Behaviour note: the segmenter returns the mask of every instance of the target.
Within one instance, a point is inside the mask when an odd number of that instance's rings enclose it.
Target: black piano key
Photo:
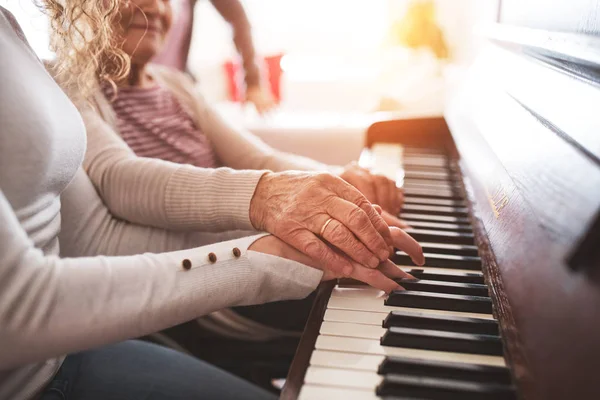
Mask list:
[[[481,270],[481,262],[480,257],[450,255],[446,254],[424,253],[425,259],[425,266],[429,267],[446,268],[473,270],[477,271]],[[390,258],[393,262],[399,265],[406,265],[410,266],[415,265],[407,254],[403,252],[398,251]]]
[[[431,198],[447,199],[452,200],[464,201],[464,197],[459,193],[461,192],[441,193],[427,188],[411,187],[408,183],[403,189],[405,195],[410,196],[415,196]]]
[[[474,233],[442,231],[409,228],[411,229],[404,230],[409,234],[417,241],[433,242],[442,243],[457,244],[474,245]]]
[[[509,369],[505,367],[491,366],[427,360],[421,360],[402,357],[386,357],[379,367],[378,372],[381,375],[395,374],[417,376],[426,376],[437,378],[460,380],[484,383],[491,383],[511,385],[511,378]]]
[[[459,245],[442,243],[420,242],[421,247],[425,253],[443,254],[463,256],[469,256],[478,257],[478,248],[473,245]]]
[[[412,170],[404,170],[404,180],[411,179],[427,180],[436,181],[442,181],[447,182],[460,181],[457,175],[451,173],[437,172],[433,172],[422,170],[410,169]]]
[[[431,195],[435,195],[442,198],[451,199],[456,196],[460,196],[460,189],[456,186],[449,185],[443,182],[439,181],[436,183],[421,183],[421,181],[409,180],[403,180],[402,187],[404,191],[409,193],[409,195],[414,195],[414,191],[427,191],[427,193]],[[429,196],[423,195],[419,197],[427,197]]]
[[[439,206],[427,205],[405,204],[403,207],[403,212],[412,213],[417,213],[429,215],[440,215],[445,216],[464,217],[464,218],[468,217],[468,209],[464,207],[457,207]]]
[[[376,395],[386,398],[393,397],[391,398],[411,396],[433,400],[446,400],[450,399],[471,400],[516,400],[517,396],[513,386],[509,385],[493,383],[483,383],[435,378],[410,376],[406,375],[389,374],[384,376],[382,383],[376,388]]]
[[[479,284],[486,284],[482,273],[454,273],[450,274],[428,272],[422,269],[415,268],[405,271],[416,277],[414,278],[429,280],[434,280],[446,282],[472,283]]]
[[[409,224],[413,221],[444,223],[456,224],[469,225],[470,223],[469,218],[460,217],[444,216],[436,215],[432,215],[413,213],[402,212],[399,216],[402,219],[406,220]]]
[[[382,324],[383,328],[398,327],[421,329],[438,330],[463,333],[490,335],[499,335],[499,330],[497,321],[488,319],[437,315],[431,315],[414,312],[399,311],[393,310],[385,319]]]
[[[423,179],[418,179],[410,178],[406,179],[402,178],[402,182],[406,188],[417,188],[441,191],[439,190],[455,192],[459,195],[461,191],[461,187],[459,183],[447,181],[435,181]]]
[[[466,207],[466,203],[461,201],[448,200],[440,199],[431,199],[422,197],[410,196],[404,196],[404,205],[431,205],[436,206],[459,207]]]
[[[466,224],[457,224],[436,222],[414,221],[407,222],[412,228],[421,229],[425,229],[443,231],[464,232],[469,233],[473,232],[471,226]]]
[[[412,279],[403,279],[396,281],[407,290],[427,292],[438,293],[456,294],[459,295],[472,296],[489,297],[488,289],[486,285],[476,284],[470,284],[451,282],[446,282]]]
[[[492,314],[492,303],[490,297],[467,296],[438,293],[421,292],[405,290],[393,290],[385,301],[385,305],[415,308],[432,309],[452,311]]]
[[[502,356],[503,352],[502,342],[499,336],[489,335],[482,335],[432,330],[418,329],[399,327],[390,327],[384,334],[380,341],[383,346],[421,349],[462,353]]]

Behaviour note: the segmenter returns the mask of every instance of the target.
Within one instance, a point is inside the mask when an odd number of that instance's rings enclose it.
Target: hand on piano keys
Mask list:
[[[392,215],[397,215],[400,211],[402,207],[404,199],[403,193],[401,188],[397,187],[396,180],[383,174],[376,173],[355,163],[349,163],[340,174],[340,177],[355,187],[372,203],[381,206],[383,210]]]
[[[373,399],[383,398],[406,399],[516,399],[516,393],[504,359],[499,327],[492,313],[492,305],[481,269],[481,264],[465,204],[449,159],[444,154],[404,150],[404,181],[407,197],[401,216],[413,227],[406,231],[420,241],[427,261],[424,267],[416,267],[408,255],[399,250],[392,259],[405,272],[416,278],[399,280],[406,290],[396,290],[387,295],[383,292],[346,279],[338,282],[328,299],[300,393],[300,400]]]
[[[363,266],[353,261],[348,259],[354,269],[349,278],[362,282],[390,294],[394,290],[403,290],[396,280],[413,277],[400,269],[389,259],[381,263],[377,269],[371,269]],[[324,272],[322,279],[324,281],[340,278],[344,276],[330,269],[322,262],[312,259],[288,245],[279,239],[273,236],[265,236],[252,244],[250,248],[251,250],[275,255],[299,262],[321,270]],[[420,265],[424,263],[423,251],[420,245],[409,235],[400,229],[393,227],[390,230],[395,248],[402,249],[405,253],[415,264]]]

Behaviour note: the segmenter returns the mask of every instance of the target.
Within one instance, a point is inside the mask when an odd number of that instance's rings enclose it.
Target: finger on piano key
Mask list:
[[[426,314],[460,316],[478,318],[495,319],[491,313],[475,313],[459,311],[443,310],[414,307],[404,307],[388,306],[384,304],[383,297],[371,297],[364,293],[346,291],[342,291],[334,289],[328,303],[327,308],[332,309],[363,311],[385,312],[386,314],[393,310],[413,312],[420,312]]]
[[[319,385],[304,384],[298,398],[300,400],[373,400],[380,399],[373,390],[367,389],[351,389]]]
[[[453,316],[443,316],[411,312],[392,311],[384,318],[383,325],[384,328],[397,327],[402,327],[420,329],[438,330],[454,332],[490,335],[499,336],[499,330],[497,321],[487,319],[475,318],[469,318]]]
[[[481,261],[480,257],[468,256],[462,256],[441,254],[429,253],[424,253],[425,259],[425,266],[441,268],[454,268],[467,269],[473,271],[481,271]],[[401,251],[396,251],[394,255],[391,257],[391,261],[398,265],[409,265],[416,266],[408,255]]]
[[[381,340],[381,344],[385,346],[425,349],[463,353],[482,354],[502,356],[503,352],[503,347],[499,336],[471,334],[443,331],[418,329],[399,327],[390,327],[384,334]],[[368,325],[362,325],[362,327],[374,328]],[[372,332],[366,330],[365,335]]]
[[[407,290],[428,292],[453,294],[469,296],[489,297],[488,289],[486,285],[478,284],[432,281],[434,280],[410,279],[406,278],[406,279],[397,280],[398,283]]]
[[[402,375],[386,375],[382,383],[377,389],[377,394],[383,397],[390,396],[412,396],[430,399],[434,400],[439,399],[450,399],[473,400],[485,399],[488,400],[511,400],[516,399],[516,393],[514,389],[511,385],[507,385],[491,383],[480,383],[468,381],[461,381],[424,377],[417,377]]]
[[[318,335],[315,345],[315,349],[319,350],[349,353],[372,355],[395,356],[426,360],[431,360],[472,364],[482,365],[505,366],[505,361],[503,357],[490,355],[459,353],[453,352],[406,348],[399,347],[381,346],[379,339],[369,339],[339,336]]]
[[[482,273],[471,271],[463,270],[463,272],[457,272],[457,270],[447,269],[448,270],[420,267],[416,268],[410,267],[401,267],[404,271],[409,273],[418,279],[431,280],[446,282],[471,283],[480,284],[485,284],[484,278]]]

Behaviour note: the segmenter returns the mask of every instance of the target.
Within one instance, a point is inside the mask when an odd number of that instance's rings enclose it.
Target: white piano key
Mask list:
[[[360,338],[371,339],[380,339],[387,330],[381,326],[368,325],[364,324],[357,324],[345,322],[339,322],[323,321],[320,330],[320,334],[325,335],[329,335]]]
[[[343,322],[351,322],[360,324],[375,325],[381,327],[384,320],[388,314],[387,312],[371,312],[347,310],[327,309],[324,316],[324,321]]]
[[[327,309],[335,309],[361,311],[384,313],[388,313],[394,310],[410,312],[417,312],[429,315],[452,316],[468,317],[488,319],[494,319],[493,315],[489,314],[439,310],[403,307],[387,306],[383,303],[383,298],[379,298],[369,297],[368,292],[362,296],[358,293],[353,293],[351,298],[341,294],[334,289],[327,305]]]
[[[385,357],[380,355],[371,355],[352,353],[347,353],[332,351],[314,350],[311,356],[310,365],[356,370],[373,371],[377,371],[379,366],[383,361]]]
[[[382,346],[378,340],[324,335],[318,335],[315,348],[319,350],[346,352],[373,355],[398,356],[418,359],[457,362],[471,364],[501,366],[506,366],[503,357],[497,356],[448,352],[418,349]]]
[[[384,379],[376,373],[364,371],[348,370],[330,368],[326,368],[315,366],[309,366],[306,373],[305,380],[305,384],[309,384],[331,386],[335,386],[345,388],[352,388],[370,390],[374,393],[377,386]]]
[[[375,400],[380,399],[373,390],[355,389],[350,389],[335,387],[317,385],[305,384],[302,388],[298,398],[300,400]]]

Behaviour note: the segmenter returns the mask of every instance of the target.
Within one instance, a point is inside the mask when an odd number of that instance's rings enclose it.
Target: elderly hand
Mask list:
[[[395,182],[384,176],[370,173],[367,169],[360,167],[357,163],[353,162],[344,167],[343,171],[338,175],[343,179],[354,186],[372,203],[380,205],[383,209],[393,215],[398,215],[403,204],[403,193],[401,189],[396,187]]]
[[[253,103],[258,113],[262,115],[266,113],[276,107],[276,103],[274,98],[268,89],[266,89],[260,86],[251,86],[246,89],[246,102]]]
[[[273,236],[266,236],[261,238],[252,244],[248,249],[274,255],[296,261],[315,268],[323,270],[323,281],[334,279],[340,277],[341,275],[329,269],[329,265],[321,261],[313,260],[277,238]],[[392,279],[413,278],[411,275],[403,271],[388,259],[384,261],[375,269],[369,269],[352,261],[354,269],[350,277],[359,280],[388,293],[396,289],[403,289]],[[410,236],[398,228],[393,228],[390,230],[392,237],[392,242],[393,246],[404,251],[409,254],[415,263],[422,265],[424,261],[423,253],[420,245]]]
[[[349,259],[370,268],[375,268],[389,257],[392,239],[389,227],[368,200],[355,188],[337,176],[325,173],[289,171],[276,173],[266,173],[259,181],[250,205],[250,221],[256,229],[266,231],[276,236],[288,244],[339,274],[351,275],[354,267]],[[348,258],[333,250],[326,242],[334,246]]]

